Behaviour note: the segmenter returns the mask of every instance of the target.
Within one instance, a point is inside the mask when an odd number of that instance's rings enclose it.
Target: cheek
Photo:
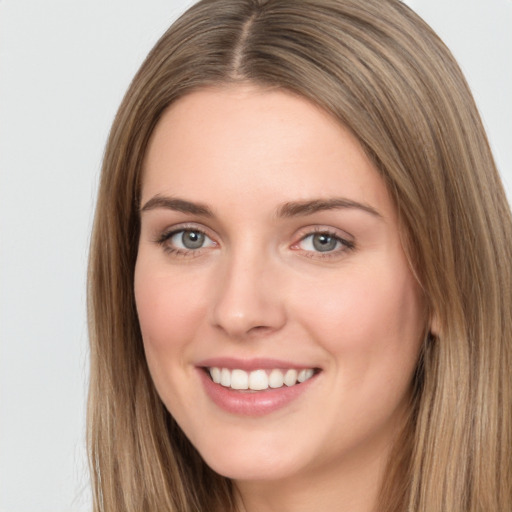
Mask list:
[[[148,368],[157,391],[169,411],[179,416],[182,411],[187,410],[187,397],[192,396],[186,384],[189,380],[183,378],[186,373],[191,371],[190,366],[186,364],[188,353],[193,341],[197,336],[196,330],[201,318],[204,318],[204,306],[197,298],[202,296],[198,290],[198,282],[190,279],[186,279],[178,272],[173,272],[168,268],[161,269],[141,258],[136,264],[134,280],[135,300]]]
[[[363,358],[367,361],[373,356],[388,358],[416,357],[425,324],[425,314],[423,300],[418,286],[408,271],[390,273],[388,269],[380,269],[376,266],[370,271],[356,271],[348,273],[338,280],[333,279],[294,293],[296,309],[301,311],[298,315],[309,332],[330,354]]]
[[[167,350],[171,351],[178,345],[182,344],[191,338],[200,318],[204,315],[204,304],[200,301],[201,293],[198,289],[198,282],[190,278],[186,279],[170,272],[155,272],[149,265],[142,262],[136,264],[134,285],[136,305],[141,331],[146,349],[161,351]]]
[[[341,280],[317,286],[313,294],[305,290],[300,296],[297,292],[296,308],[304,308],[298,313],[309,336],[329,354],[328,375],[333,376],[330,384],[331,394],[325,404],[323,418],[334,436],[342,443],[346,441],[345,437],[337,433],[342,425],[348,435],[355,432],[363,439],[388,428],[394,428],[394,422],[407,408],[412,377],[417,364],[425,323],[424,303],[418,285],[407,272],[390,274],[381,269],[370,273],[352,273]],[[332,407],[333,402],[337,403],[338,407]]]

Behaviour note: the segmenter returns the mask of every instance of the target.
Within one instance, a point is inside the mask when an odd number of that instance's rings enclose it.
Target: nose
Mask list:
[[[272,263],[269,258],[244,254],[238,254],[223,263],[224,267],[217,277],[219,283],[213,303],[212,322],[215,328],[221,330],[229,337],[235,339],[242,339],[258,335],[268,334],[279,330],[286,324],[286,312],[282,282],[277,265]]]

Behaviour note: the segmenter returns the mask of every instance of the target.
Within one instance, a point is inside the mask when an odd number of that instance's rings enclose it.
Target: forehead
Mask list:
[[[269,90],[246,85],[198,90],[178,100],[165,111],[151,138],[145,161],[142,194],[143,201],[156,194],[177,195],[194,195],[194,199],[207,202],[218,197],[231,202],[244,199],[249,204],[256,194],[286,201],[324,197],[336,194],[348,195],[352,199],[391,207],[386,188],[375,167],[363,150],[356,137],[332,116],[307,99],[283,90]]]

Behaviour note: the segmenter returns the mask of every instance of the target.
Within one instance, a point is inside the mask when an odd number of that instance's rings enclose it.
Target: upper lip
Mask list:
[[[215,357],[203,360],[197,363],[197,367],[210,368],[214,367],[232,369],[239,369],[247,371],[251,371],[261,369],[265,370],[278,368],[287,369],[296,369],[298,370],[318,367],[314,365],[299,363],[278,359],[264,358],[241,359],[229,357]]]

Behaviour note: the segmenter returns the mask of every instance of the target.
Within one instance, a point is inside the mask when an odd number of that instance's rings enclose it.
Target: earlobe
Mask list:
[[[432,312],[429,323],[429,335],[434,337],[439,338],[440,334],[440,325],[439,318],[436,312]]]

